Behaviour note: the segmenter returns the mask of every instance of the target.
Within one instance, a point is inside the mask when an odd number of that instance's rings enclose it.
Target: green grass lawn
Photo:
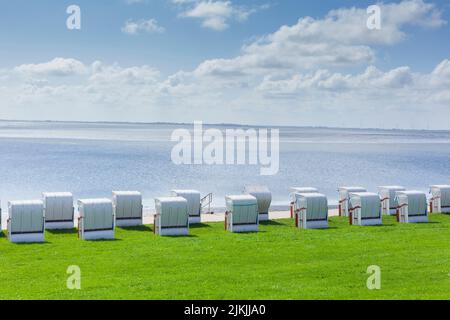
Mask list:
[[[214,223],[191,227],[191,236],[163,238],[154,235],[150,227],[116,230],[116,240],[90,242],[78,240],[75,230],[67,232],[46,232],[46,244],[10,244],[3,233],[0,238],[0,299],[436,299],[450,299],[450,215],[433,214],[429,224],[399,224],[391,217],[384,217],[384,226],[366,227],[349,226],[346,218],[331,218],[329,230],[297,230],[290,220],[273,221],[262,225],[258,234],[233,234],[223,231],[223,223]],[[371,265],[380,265],[382,274],[382,290],[367,290],[367,267]],[[81,269],[81,290],[69,290],[66,286],[67,275],[66,271],[69,265],[78,265]]]

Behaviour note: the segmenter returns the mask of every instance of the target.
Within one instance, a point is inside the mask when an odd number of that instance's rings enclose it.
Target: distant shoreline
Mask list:
[[[450,129],[416,129],[394,128],[386,128],[364,127],[357,128],[355,127],[344,127],[322,126],[303,126],[285,125],[263,124],[250,124],[228,123],[202,123],[206,126],[218,126],[239,127],[266,128],[264,127],[277,128],[309,129],[346,130],[369,130],[381,132],[393,131],[402,132],[450,132]],[[0,119],[0,123],[12,123],[16,122],[31,123],[46,123],[91,124],[121,125],[161,125],[186,126],[193,125],[193,122],[161,122],[117,121],[89,121],[67,120],[32,120],[10,119]]]

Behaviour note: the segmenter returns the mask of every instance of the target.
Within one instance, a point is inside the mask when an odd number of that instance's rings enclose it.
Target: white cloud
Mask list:
[[[207,122],[234,122],[309,125],[355,125],[355,120],[364,119],[368,125],[376,126],[380,123],[392,128],[399,122],[408,125],[408,121],[419,115],[425,127],[427,116],[436,128],[448,128],[450,93],[448,84],[450,80],[450,64],[448,60],[444,60],[428,73],[419,73],[406,66],[384,71],[372,66],[367,67],[365,71],[356,74],[335,72],[324,69],[284,77],[271,76],[244,78],[237,76],[234,81],[212,81],[208,78],[194,73],[180,71],[164,79],[156,69],[146,65],[129,67],[123,67],[117,64],[105,64],[98,61],[86,66],[83,74],[74,73],[67,75],[68,81],[62,82],[50,73],[28,73],[18,72],[14,69],[2,70],[0,81],[0,98],[2,102],[0,117],[6,118],[84,120],[159,121],[192,121],[199,118]]]
[[[379,46],[393,46],[408,37],[406,26],[432,28],[439,27],[445,23],[434,5],[415,0],[382,6],[385,16],[381,31],[368,31],[365,26],[365,10],[353,8],[332,11],[322,19],[302,18],[293,26],[283,26],[276,31],[244,46],[240,55],[229,59],[213,59],[204,61],[191,71],[180,71],[164,77],[154,68],[146,65],[129,67],[99,62],[85,64],[74,59],[58,58],[48,62],[0,70],[0,118],[17,118],[146,121],[174,121],[187,122],[200,119],[206,122],[232,122],[307,125],[352,126],[358,125],[393,127],[410,127],[411,122],[420,127],[441,128],[450,129],[447,118],[450,118],[450,60],[444,60],[427,72],[416,72],[414,66],[401,66],[386,70],[375,67],[377,59],[376,53]],[[176,0],[183,5],[195,5],[198,1]],[[363,68],[353,68],[357,63]],[[64,79],[53,75],[65,75]]]
[[[445,87],[446,86],[450,86],[450,62],[447,58],[446,60],[442,61],[432,72],[430,81],[433,85]]]
[[[67,76],[84,74],[86,71],[85,65],[81,62],[74,59],[56,58],[48,62],[36,64],[26,64],[15,67],[15,71],[23,74],[32,75]]]
[[[321,67],[337,67],[369,64],[375,62],[376,56],[374,46],[391,46],[405,39],[406,35],[404,30],[407,26],[416,25],[423,27],[438,27],[445,24],[440,12],[435,5],[425,3],[421,0],[409,0],[398,3],[381,5],[383,21],[381,30],[368,30],[366,25],[367,15],[366,9],[358,8],[342,9],[330,11],[323,19],[316,19],[309,17],[300,18],[297,23],[291,26],[283,26],[276,31],[244,46],[240,56],[230,59],[214,59],[203,62],[196,71],[200,74],[220,77],[242,73],[251,74],[281,73]]]
[[[122,28],[122,32],[127,34],[134,35],[135,35],[141,32],[152,33],[163,33],[165,32],[165,28],[159,25],[157,20],[153,19],[148,19],[150,20],[137,20],[139,21],[128,20]]]
[[[258,7],[246,8],[248,7],[234,5],[231,1],[213,0],[172,0],[172,3],[182,7],[182,12],[179,17],[198,19],[202,21],[202,26],[217,31],[223,31],[229,27],[230,20],[242,21],[246,21],[251,14],[253,14],[259,10],[266,9],[268,5],[263,5]]]
[[[409,67],[401,67],[384,72],[370,65],[363,73],[355,75],[350,74],[332,73],[327,70],[319,70],[312,73],[304,74],[298,74],[286,79],[273,79],[266,77],[258,87],[259,91],[266,95],[278,96],[293,95],[302,95],[306,91],[313,90],[340,93],[346,93],[349,91],[372,91],[375,93],[380,90],[391,91],[397,91],[401,89],[418,87],[422,85],[422,81],[425,75],[420,76],[413,74]]]
[[[105,85],[111,84],[115,85],[119,84],[124,85],[150,85],[155,84],[160,75],[159,71],[146,65],[135,67],[137,66],[125,68],[121,67],[117,64],[109,65],[104,65],[101,61],[96,61],[91,66],[91,71],[88,80],[90,84]]]

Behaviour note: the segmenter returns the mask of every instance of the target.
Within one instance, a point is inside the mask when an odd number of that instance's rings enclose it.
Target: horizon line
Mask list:
[[[203,125],[212,126],[229,126],[252,127],[290,128],[321,129],[338,129],[361,130],[395,131],[416,131],[439,132],[448,132],[450,129],[424,129],[390,128],[368,127],[350,127],[328,126],[318,125],[320,126],[306,126],[284,125],[262,124],[250,124],[228,123],[203,123]],[[83,124],[122,124],[145,125],[193,125],[196,120],[191,122],[177,122],[157,121],[153,122],[137,121],[129,121],[85,120],[35,120],[13,119],[0,119],[0,122],[10,122],[41,123],[70,123],[77,124],[75,123]]]

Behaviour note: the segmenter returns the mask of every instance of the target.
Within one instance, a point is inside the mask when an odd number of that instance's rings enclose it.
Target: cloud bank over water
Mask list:
[[[427,72],[415,70],[415,65],[402,65],[389,69],[379,67],[378,48],[395,48],[412,37],[411,30],[430,32],[447,26],[441,11],[435,4],[417,0],[406,0],[401,2],[381,5],[383,17],[381,30],[368,30],[366,26],[367,15],[366,8],[342,8],[329,11],[323,18],[301,17],[295,24],[282,26],[273,32],[256,38],[242,46],[239,54],[233,57],[204,60],[191,70],[180,70],[172,74],[164,74],[154,65],[123,66],[117,63],[107,63],[100,61],[82,61],[73,57],[56,57],[49,61],[27,63],[0,70],[0,118],[71,120],[136,121],[159,121],[190,122],[196,120],[207,122],[236,122],[240,123],[321,126],[348,126],[450,129],[447,119],[450,118],[450,60],[435,61],[435,67]],[[238,7],[230,1],[176,1],[172,4],[178,8],[180,19],[190,18],[200,20],[203,26],[218,31],[227,28],[231,20],[247,19],[257,8]],[[130,20],[122,32],[133,35],[143,32],[162,34],[170,31],[159,25],[156,20]]]

